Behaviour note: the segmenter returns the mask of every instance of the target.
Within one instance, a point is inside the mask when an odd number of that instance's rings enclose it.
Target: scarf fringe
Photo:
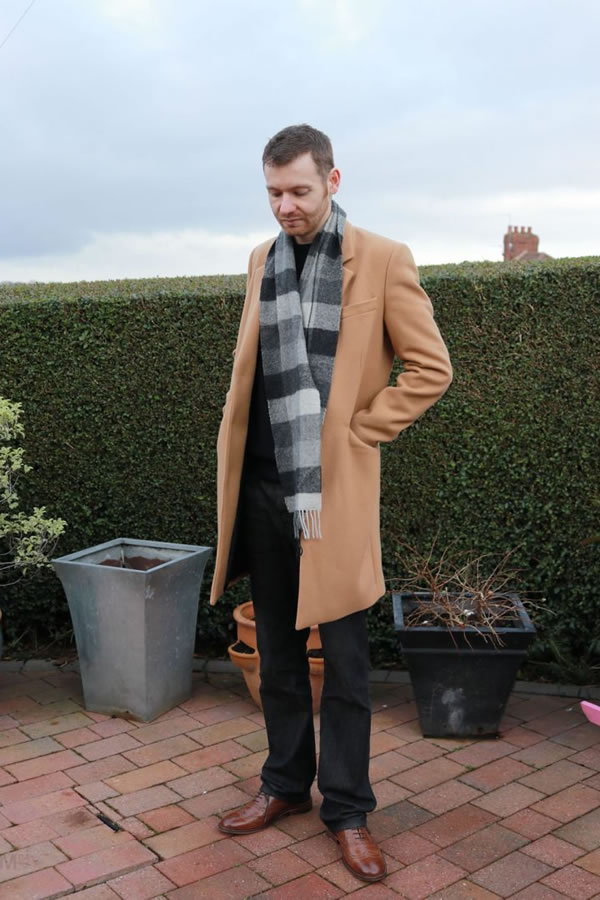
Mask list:
[[[296,510],[293,514],[294,535],[297,539],[302,531],[304,539],[322,539],[321,531],[320,510]]]

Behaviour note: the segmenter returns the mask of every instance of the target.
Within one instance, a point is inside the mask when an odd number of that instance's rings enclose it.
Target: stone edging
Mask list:
[[[589,685],[555,684],[536,682],[516,681],[513,691],[543,695],[572,697],[577,699],[600,700],[600,685]],[[208,674],[227,673],[239,673],[238,668],[228,660],[217,660],[194,658],[194,670],[204,672]],[[398,684],[410,684],[409,672],[405,670],[370,670],[369,679],[371,683]]]
[[[580,685],[517,681],[514,687],[515,692],[543,695],[562,696],[569,698],[600,701],[600,685]],[[228,660],[217,660],[195,657],[193,661],[193,670],[207,674],[239,674],[238,668]],[[36,671],[47,670],[54,660],[43,660],[33,659],[28,661],[18,660],[0,660],[0,676],[3,671]],[[406,670],[375,670],[370,671],[369,682],[381,684],[410,684],[410,677]],[[61,671],[78,671],[78,662],[73,662],[62,666],[55,666]]]

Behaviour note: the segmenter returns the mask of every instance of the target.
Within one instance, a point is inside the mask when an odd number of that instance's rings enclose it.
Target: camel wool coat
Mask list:
[[[302,539],[296,629],[333,620],[372,606],[385,592],[381,558],[379,513],[380,499],[380,442],[391,442],[444,394],[453,376],[448,353],[433,317],[432,303],[422,289],[410,250],[404,245],[345,223],[343,240],[343,282],[339,336],[328,403],[321,436],[322,507],[321,514],[322,539]],[[250,257],[246,297],[240,324],[230,386],[226,398],[217,444],[218,542],[210,603],[214,605],[229,583],[246,573],[230,571],[233,543],[259,337],[259,301],[265,259],[273,239],[255,248]],[[388,384],[395,355],[403,362],[403,370],[393,385]]]

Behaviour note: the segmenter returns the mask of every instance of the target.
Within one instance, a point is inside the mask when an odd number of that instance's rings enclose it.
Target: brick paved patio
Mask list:
[[[408,684],[372,683],[374,707],[371,774],[379,805],[368,824],[386,854],[389,874],[383,882],[365,887],[341,865],[337,844],[326,835],[316,812],[284,820],[264,833],[239,838],[222,836],[215,827],[219,815],[247,800],[256,790],[266,743],[262,716],[249,700],[243,681],[231,674],[195,675],[193,699],[148,725],[85,712],[78,673],[39,662],[22,667],[0,662],[0,900],[32,900],[67,896],[98,900],[146,900],[150,898],[232,900],[257,897],[278,900],[326,900],[351,895],[369,900],[438,898],[442,900],[490,900],[497,897],[536,900],[600,898],[600,730],[586,723],[575,699],[515,692],[499,739],[486,741],[424,740],[420,734]],[[117,833],[97,818],[99,811],[121,826]]]

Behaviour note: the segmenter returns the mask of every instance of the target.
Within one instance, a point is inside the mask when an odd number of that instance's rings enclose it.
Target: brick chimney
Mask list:
[[[504,261],[512,260],[523,256],[523,254],[538,254],[539,237],[532,233],[532,226],[522,227],[508,225],[508,231],[504,236]]]

